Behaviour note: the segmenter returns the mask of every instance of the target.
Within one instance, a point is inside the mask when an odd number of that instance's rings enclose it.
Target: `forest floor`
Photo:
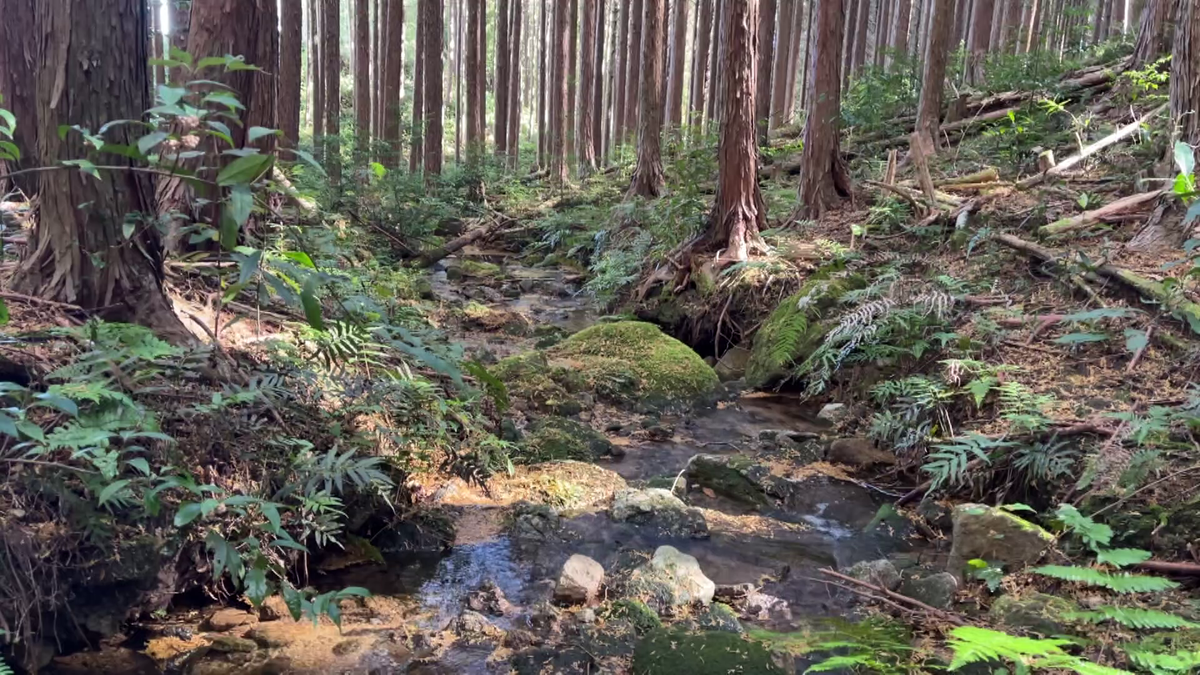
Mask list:
[[[885,125],[850,131],[845,148],[858,188],[851,204],[815,222],[793,223],[795,143],[782,134],[767,155],[762,188],[770,213],[770,255],[715,271],[701,262],[681,275],[665,255],[695,234],[711,201],[714,148],[668,146],[669,195],[654,203],[620,204],[628,165],[562,191],[533,181],[497,181],[484,211],[415,196],[400,210],[383,189],[323,215],[327,242],[308,250],[330,279],[324,331],[308,326],[301,308],[240,298],[213,312],[222,285],[237,276],[202,256],[168,265],[170,289],[182,315],[219,344],[184,351],[133,328],[94,323],[81,313],[9,294],[11,382],[92,405],[78,421],[43,406],[21,417],[50,429],[105,430],[101,438],[52,432],[39,455],[5,452],[3,602],[4,630],[20,637],[14,661],[59,673],[452,673],[789,673],[819,662],[883,672],[923,672],[951,662],[1023,660],[1028,666],[1087,672],[1089,662],[1137,672],[1185,672],[1200,661],[1200,609],[1188,594],[1200,569],[1200,465],[1196,295],[1181,193],[1126,200],[1175,183],[1147,180],[1172,165],[1164,117],[1061,174],[1026,186],[1044,149],[1065,158],[1156,110],[1162,97],[1132,97],[1131,82],[1096,69],[1068,74],[1065,89],[979,95],[970,115],[1006,114],[953,129],[928,171],[936,189],[926,191],[915,166],[892,175],[886,140],[905,131]],[[495,230],[425,271],[399,265],[389,232],[415,217]],[[254,568],[293,583],[303,596],[258,597]],[[203,368],[225,358],[246,375],[215,383]],[[258,547],[284,530],[310,550]],[[1026,643],[962,629],[1006,630]],[[1057,236],[1041,228],[1075,217]],[[575,555],[600,564],[602,581]],[[279,255],[276,271],[301,259]],[[127,480],[110,491],[100,478]]]

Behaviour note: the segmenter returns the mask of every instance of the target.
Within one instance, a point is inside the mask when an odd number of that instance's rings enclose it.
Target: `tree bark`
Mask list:
[[[844,44],[842,32],[845,26],[845,13],[844,0],[818,0],[814,30],[814,58],[810,59],[811,78],[810,109],[804,127],[799,194],[801,205],[800,214],[809,218],[817,218],[850,195],[850,178],[840,154],[840,123],[841,79],[839,71],[842,60],[837,50]]]
[[[890,68],[896,56],[907,54],[910,36],[910,23],[913,9],[911,0],[897,0],[895,14],[893,18],[890,43],[890,52],[885,61],[885,67]],[[1020,0],[1009,0],[1014,3]]]
[[[423,15],[421,19],[424,35],[423,83],[424,93],[423,107],[424,115],[424,128],[423,139],[424,157],[423,161],[426,177],[438,176],[442,173],[444,136],[442,115],[443,111],[443,83],[444,11],[443,0],[422,0]]]
[[[684,72],[686,65],[687,31],[690,0],[675,0],[672,13],[673,19],[671,27],[669,44],[670,62],[668,71],[667,106],[666,120],[668,124],[677,128],[682,125],[683,117]]]
[[[565,117],[567,145],[567,157],[577,159],[577,110],[579,86],[578,59],[578,47],[579,11],[578,0],[569,0],[568,9],[568,29],[569,33],[566,82],[568,102]]]
[[[885,64],[884,58],[889,44],[889,26],[895,10],[892,0],[878,0],[878,10],[876,15],[875,38],[873,42],[874,52],[872,60],[876,68],[882,69]]]
[[[180,2],[176,0],[167,0],[168,19],[171,31],[170,41],[173,48],[186,51],[189,40],[192,6],[192,2]],[[181,68],[175,68],[168,74],[172,84],[177,86],[188,74]]]
[[[601,164],[608,165],[615,140],[616,126],[616,97],[619,89],[620,60],[618,51],[620,44],[617,40],[619,33],[619,25],[621,10],[615,5],[609,16],[610,23],[611,45],[607,59],[609,70],[606,78],[608,83],[607,92],[604,98],[604,133]]]
[[[1021,0],[997,0],[1003,3],[1003,12],[998,41],[994,47],[995,51],[1002,53],[1009,53],[1013,51],[1014,36],[1019,32],[1021,13]]]
[[[150,23],[149,42],[150,46],[148,52],[150,58],[162,60],[164,56],[164,37],[161,22],[161,12],[162,0],[152,0],[149,13]],[[150,83],[152,90],[155,84],[165,84],[165,68],[161,65],[154,65],[152,71],[153,77]]]
[[[383,137],[390,149],[383,162],[385,166],[392,169],[400,167],[403,153],[401,131],[400,91],[402,87],[403,67],[402,48],[404,37],[404,0],[383,0],[387,2],[386,17],[387,23],[384,40],[386,50],[383,101]]]
[[[277,109],[280,127],[283,133],[283,144],[290,148],[296,148],[299,144],[301,98],[303,25],[302,7],[299,2],[283,2],[281,6],[282,12],[279,69],[279,97]]]
[[[784,75],[786,84],[784,106],[785,119],[792,120],[795,115],[795,106],[797,95],[797,86],[801,69],[801,57],[804,56],[802,39],[804,34],[805,13],[803,0],[797,0],[797,6],[793,16],[793,23],[791,33],[791,44],[788,49],[790,55],[787,68]]]
[[[191,340],[162,289],[162,251],[156,227],[141,222],[128,237],[122,233],[127,215],[155,213],[152,180],[145,174],[128,171],[102,171],[97,179],[75,170],[45,172],[39,176],[40,215],[37,226],[30,232],[28,249],[11,284],[16,291],[46,299],[101,310],[102,318],[139,323],[178,343]],[[91,0],[85,4],[68,0],[38,0],[30,17],[40,59],[33,72],[36,82],[37,154],[40,167],[88,156],[79,133],[58,134],[61,125],[76,125],[95,130],[114,120],[141,119],[150,104],[147,62],[148,13],[144,0]],[[104,133],[108,142],[136,146],[139,127],[120,124]],[[111,165],[132,166],[135,161],[113,154],[105,159]]]
[[[353,42],[355,118],[355,149],[360,157],[366,157],[370,147],[371,137],[370,125],[371,121],[370,107],[371,103],[370,74],[370,14],[368,0],[354,0],[354,38]]]
[[[372,24],[371,101],[371,129],[372,137],[380,141],[384,140],[382,105],[384,89],[385,59],[385,50],[383,33],[387,24],[385,9],[387,0],[372,0],[372,9],[373,13]],[[373,158],[381,161],[382,153]]]
[[[857,21],[857,27],[855,31],[853,62],[852,71],[854,75],[860,75],[866,64],[866,49],[868,41],[868,35],[870,7],[870,0],[860,0],[858,4]]]
[[[869,0],[842,0],[848,3],[843,21],[843,38],[841,56],[842,62],[840,71],[841,83],[842,88],[847,86],[853,70],[854,40],[856,35],[857,21],[857,15],[860,4]]]
[[[1168,46],[1166,32],[1166,22],[1173,0],[1147,0],[1142,14],[1140,26],[1131,64],[1131,69],[1142,69],[1156,61],[1167,53]]]
[[[341,40],[340,5],[341,0],[323,0],[322,44],[323,72],[325,79],[325,121],[326,149],[325,166],[331,184],[336,186],[340,183],[342,162],[340,144],[341,98],[340,84],[341,66],[340,44]]]
[[[567,103],[566,67],[556,67],[552,73],[549,99],[551,110],[550,169],[550,177],[561,186],[566,183],[568,176],[568,168],[566,154],[566,132],[565,123]],[[561,3],[554,14],[551,48],[551,63],[565,65],[566,61],[569,37],[568,32],[567,13]]]
[[[310,110],[312,126],[312,138],[315,150],[314,155],[321,162],[324,158],[324,141],[325,81],[323,73],[323,60],[321,38],[321,27],[323,16],[322,0],[309,0],[310,34],[309,52],[310,88],[311,95]]]
[[[1194,0],[1180,0],[1172,51],[1169,100],[1174,132],[1172,140],[1184,142],[1194,147],[1200,142],[1200,122],[1197,118],[1197,112],[1200,107],[1200,8]],[[1173,152],[1173,142],[1168,149],[1168,158]]]
[[[721,95],[720,84],[720,60],[723,54],[722,48],[724,44],[723,31],[724,16],[727,2],[732,0],[715,0],[712,27],[712,36],[710,44],[710,62],[708,78],[708,100],[706,106],[706,119],[710,129],[713,122],[717,120],[717,107]]]
[[[644,0],[642,23],[643,39],[642,70],[639,100],[637,161],[628,195],[652,198],[660,195],[665,184],[661,156],[661,136],[663,113],[663,63],[661,46],[664,38],[664,0]]]
[[[774,67],[775,56],[774,47],[776,28],[776,0],[761,0],[757,40],[758,55],[757,62],[756,90],[755,97],[757,140],[760,147],[767,147],[769,130],[771,126],[773,72],[779,72],[781,79],[786,78],[786,74],[783,70],[776,71]],[[786,42],[781,31],[780,36],[780,50],[784,51]],[[789,0],[784,0],[784,5],[790,5]]]
[[[577,138],[579,169],[580,175],[588,175],[596,169],[593,136],[594,88],[596,61],[596,52],[595,48],[597,19],[597,7],[596,0],[584,0],[582,20],[582,43],[579,96],[579,106],[580,114]]]
[[[978,85],[984,82],[984,68],[991,38],[991,27],[994,10],[994,0],[974,0],[974,12],[967,75],[967,83],[974,85]]]
[[[424,146],[423,125],[425,86],[424,88],[425,54],[424,44],[426,23],[424,20],[425,4],[428,0],[419,0],[417,13],[414,55],[414,75],[411,130],[410,135],[409,166],[410,173],[416,173],[423,164],[423,152]]]
[[[510,83],[507,103],[509,107],[506,119],[508,125],[506,146],[509,167],[515,170],[518,166],[520,150],[521,75],[521,50],[523,13],[522,0],[511,0],[509,37],[511,41],[509,72]]]
[[[593,80],[591,84],[591,102],[593,110],[591,114],[592,127],[591,136],[593,145],[592,154],[592,162],[594,166],[602,155],[602,141],[604,112],[604,76],[606,28],[606,0],[596,0],[595,26],[596,34],[593,59]]]
[[[915,131],[920,134],[928,149],[935,150],[938,146],[944,84],[953,26],[953,15],[950,10],[955,0],[932,0],[932,12],[925,58]]]
[[[643,43],[643,26],[644,8],[645,0],[629,0],[631,17],[629,33],[629,67],[627,71],[626,84],[625,107],[623,114],[625,135],[624,141],[629,142],[636,140],[630,137],[638,122],[639,94],[639,86],[645,70],[642,65]]]
[[[706,83],[708,79],[709,52],[711,47],[711,42],[713,15],[713,0],[699,0],[700,6],[697,15],[697,37],[696,46],[693,51],[693,60],[691,84],[690,111],[692,119],[688,123],[700,126],[706,106]]]
[[[758,0],[738,0],[728,3],[726,16],[728,24],[728,49],[724,51],[725,91],[720,97],[723,104],[718,152],[719,171],[716,197],[706,236],[707,240],[723,247],[723,260],[746,261],[751,252],[764,248],[760,234],[766,223],[766,208],[757,180],[756,108],[755,103],[758,49],[756,43],[759,25]],[[840,4],[840,0],[824,0],[822,4]]]
[[[547,86],[547,73],[550,59],[547,26],[548,4],[542,1],[539,6],[540,46],[540,52],[538,72],[538,165],[543,168],[548,167],[548,131],[549,121],[548,117],[549,107],[548,103],[549,93]]]
[[[37,84],[36,75],[42,67],[37,49],[33,24],[36,6],[41,0],[0,0],[0,37],[0,93],[3,97],[0,107],[12,112],[16,119],[13,141],[18,147],[21,157],[20,162],[7,162],[4,172],[37,167],[38,149]],[[36,194],[38,182],[34,174],[7,179],[28,196]]]
[[[482,15],[481,0],[467,0],[467,27],[465,71],[467,95],[466,110],[466,141],[468,164],[473,164],[474,158],[483,152],[483,140],[482,113],[479,109],[480,101],[479,93],[483,88],[481,80],[484,74],[483,55],[480,49],[479,35],[480,25],[485,19]]]

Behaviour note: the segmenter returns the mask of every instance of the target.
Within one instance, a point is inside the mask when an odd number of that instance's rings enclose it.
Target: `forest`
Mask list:
[[[757,675],[818,673],[1172,675],[1200,672],[1200,146],[1200,0],[0,0],[0,674],[242,675],[299,673]]]

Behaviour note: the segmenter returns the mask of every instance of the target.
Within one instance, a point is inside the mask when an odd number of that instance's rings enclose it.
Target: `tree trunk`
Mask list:
[[[353,43],[355,116],[355,149],[359,156],[365,158],[369,150],[371,138],[370,123],[371,119],[370,108],[371,101],[370,78],[370,16],[368,0],[354,0],[354,39]]]
[[[151,26],[149,35],[150,47],[148,51],[150,58],[162,60],[164,56],[164,36],[161,24],[161,8],[163,0],[152,0],[149,13]],[[149,84],[153,90],[154,84],[166,84],[165,71],[163,65],[155,65],[153,69],[153,79]]]
[[[868,25],[870,10],[870,0],[860,0],[858,4],[857,21],[854,40],[853,69],[853,75],[860,75],[866,64],[866,49],[868,41]]]
[[[177,0],[167,0],[168,19],[171,32],[170,41],[173,48],[186,51],[189,40],[192,6],[192,2],[181,2]],[[170,82],[177,86],[181,82],[181,78],[187,78],[187,73],[181,68],[173,68],[169,74]]]
[[[1029,16],[1029,21],[1025,35],[1024,53],[1032,53],[1036,48],[1040,25],[1043,19],[1042,16],[1049,0],[1031,0]]]
[[[786,75],[790,62],[790,50],[795,41],[792,35],[794,13],[803,10],[798,4],[799,0],[784,0],[779,3],[778,12],[777,43],[779,48],[772,51],[773,62],[772,73],[777,73],[779,77],[773,77],[771,84],[771,95],[767,97],[771,107],[771,118],[768,126],[774,129],[787,123],[786,103],[787,89]],[[766,47],[762,44],[760,35],[760,48],[764,50],[763,55],[767,54]],[[760,93],[764,83],[760,80],[757,84]],[[764,66],[760,63],[760,79]],[[761,107],[763,102],[759,100],[756,107]],[[762,9],[766,9],[765,3]]]
[[[996,0],[1003,3],[1003,12],[998,42],[994,47],[995,51],[1002,53],[1009,53],[1013,51],[1014,36],[1019,32],[1021,13],[1021,0]]]
[[[639,100],[637,161],[628,195],[652,198],[660,195],[665,184],[661,156],[661,134],[663,114],[663,63],[661,46],[664,38],[664,0],[643,0],[644,11],[642,19],[642,70]]]
[[[425,87],[424,87],[425,53],[424,44],[426,23],[424,19],[425,11],[425,3],[429,0],[419,0],[417,13],[414,55],[414,75],[411,130],[410,135],[409,166],[410,173],[416,173],[422,165],[424,144],[423,139],[423,124]]]
[[[281,6],[282,12],[279,69],[279,98],[277,106],[280,127],[283,133],[283,143],[286,147],[295,148],[299,146],[300,116],[301,101],[303,22],[302,7],[299,2],[283,2]]]
[[[502,158],[507,154],[508,100],[511,93],[510,83],[511,41],[509,30],[510,15],[509,0],[498,0],[496,18],[496,40],[493,136],[496,157]]]
[[[791,31],[791,44],[788,49],[790,55],[787,68],[784,74],[786,84],[784,106],[785,119],[790,120],[794,119],[797,94],[797,85],[801,68],[801,60],[802,56],[805,14],[803,0],[797,0],[797,7],[793,14],[793,23]]]
[[[579,172],[582,177],[592,173],[596,169],[593,139],[594,86],[596,62],[595,56],[596,27],[598,23],[596,13],[597,8],[596,0],[584,0],[582,20],[582,56],[579,81],[579,109],[580,113],[577,140]]]
[[[479,73],[476,82],[475,94],[476,98],[476,118],[475,122],[479,141],[481,155],[486,149],[486,102],[487,80],[487,42],[486,35],[487,13],[487,0],[476,0],[478,4],[478,13],[479,19],[476,25],[476,38],[478,46],[478,53]]]
[[[631,133],[636,127],[638,123],[639,93],[639,87],[641,80],[645,73],[641,63],[644,50],[643,45],[643,29],[642,20],[644,16],[644,8],[645,0],[629,0],[631,17],[629,33],[629,67],[627,71],[624,117],[625,142],[632,142]]]
[[[330,183],[335,186],[340,183],[342,162],[340,146],[341,95],[340,86],[341,65],[340,46],[341,41],[340,0],[323,0],[322,44],[323,72],[325,79],[325,121],[326,151],[325,164]]]
[[[566,183],[568,176],[568,170],[566,154],[566,131],[564,122],[566,117],[567,100],[566,67],[560,67],[566,63],[569,35],[566,8],[560,3],[554,14],[551,47],[551,62],[561,66],[554,68],[551,79],[549,100],[551,119],[550,160],[551,168],[550,175],[555,182],[561,185]]]
[[[1147,0],[1143,11],[1138,35],[1133,54],[1131,69],[1142,69],[1156,61],[1167,53],[1166,23],[1169,11],[1174,0]]]
[[[687,31],[690,0],[675,0],[673,7],[669,46],[670,61],[668,70],[667,105],[666,119],[668,124],[677,128],[682,125],[683,117],[684,72],[686,65]]]
[[[479,108],[480,102],[479,93],[482,88],[481,78],[484,74],[483,54],[480,49],[479,35],[480,25],[485,19],[481,11],[481,0],[467,0],[467,28],[465,70],[467,96],[466,107],[466,141],[468,164],[473,164],[475,159],[483,150],[483,129],[480,123],[482,117]]]
[[[592,126],[591,137],[593,145],[592,151],[592,162],[594,166],[602,155],[602,141],[604,112],[604,76],[606,28],[606,0],[596,0],[595,25],[596,34],[594,46],[593,65],[593,80],[590,85],[592,110],[591,117]]]
[[[874,48],[873,63],[876,68],[882,69],[885,63],[884,59],[889,43],[888,27],[895,11],[892,0],[878,0],[879,7],[876,16],[875,39],[873,43]]]
[[[867,2],[867,0],[842,0],[848,3],[843,21],[843,38],[841,56],[842,61],[840,72],[841,84],[843,88],[847,86],[853,70],[854,41],[857,27],[857,14],[861,3]]]
[[[578,43],[579,13],[578,0],[569,0],[568,23],[569,34],[566,84],[568,101],[565,118],[567,143],[567,157],[578,159],[577,152],[577,114],[579,76],[578,69]]]
[[[776,71],[774,67],[775,55],[774,46],[776,30],[776,0],[761,0],[757,40],[758,55],[757,62],[755,113],[758,145],[764,148],[768,146],[768,136],[771,124],[773,72],[779,72],[780,79],[786,78],[786,73],[782,70]],[[780,52],[785,51],[785,47],[788,43],[780,32]],[[784,0],[785,5],[791,4],[788,0]]]
[[[812,70],[810,63],[813,53],[814,18],[815,6],[819,0],[810,0],[807,4],[807,18],[804,31],[804,40],[802,44],[803,68],[800,73],[801,81],[801,103],[802,109],[807,109],[809,104],[808,97],[810,93]]]
[[[722,47],[724,46],[723,27],[726,5],[730,0],[715,0],[712,27],[712,36],[710,44],[710,62],[708,78],[708,98],[706,110],[706,119],[709,124],[707,128],[711,129],[711,125],[717,118],[717,107],[722,92],[719,87],[720,83],[720,60],[723,54]]]
[[[705,86],[708,79],[709,52],[711,47],[712,26],[713,18],[713,0],[699,0],[700,6],[697,15],[697,39],[693,54],[690,105],[690,124],[701,125],[706,105],[706,90]]]
[[[522,4],[523,0],[511,0],[509,37],[511,41],[509,69],[509,93],[507,97],[508,111],[506,116],[507,126],[507,138],[505,146],[507,150],[509,167],[514,170],[518,167],[520,148],[521,77],[521,51],[523,11]]]
[[[380,142],[384,139],[383,128],[383,117],[381,109],[383,97],[384,77],[384,50],[382,34],[386,25],[386,16],[383,9],[386,5],[387,0],[372,0],[372,25],[371,38],[372,42],[371,81],[371,129],[372,137]],[[378,160],[382,157],[376,156],[372,158]]]
[[[849,175],[840,154],[840,102],[841,98],[839,66],[842,62],[838,50],[844,43],[841,33],[845,25],[844,0],[819,0],[815,25],[813,57],[809,59],[811,72],[812,90],[809,94],[810,110],[804,127],[799,194],[801,205],[800,213],[805,217],[817,218],[851,194]]]
[[[21,158],[19,162],[8,162],[4,172],[37,167],[38,151],[37,75],[44,67],[39,56],[33,25],[36,7],[42,0],[0,0],[0,42],[0,93],[3,97],[0,107],[12,112],[16,119],[13,141],[18,147]],[[28,174],[8,180],[28,196],[36,194],[38,182],[35,175]]]
[[[1170,75],[1170,107],[1173,123],[1173,141],[1181,141],[1193,147],[1200,143],[1200,122],[1197,118],[1197,111],[1200,107],[1200,8],[1194,0],[1183,0],[1179,3],[1178,16],[1175,26]],[[1173,142],[1168,149],[1168,158],[1173,152]]]
[[[975,0],[971,41],[966,81],[973,85],[981,85],[984,80],[984,68],[991,37],[991,25],[994,12],[993,0]]]
[[[910,36],[910,23],[913,9],[911,0],[897,0],[895,14],[893,19],[890,43],[890,51],[884,65],[889,68],[897,55],[902,56],[908,52],[908,48]],[[1010,0],[1016,2],[1020,0]]]
[[[915,129],[925,142],[924,147],[935,151],[939,144],[939,130],[942,111],[943,90],[953,28],[953,16],[950,10],[956,0],[932,0],[932,15],[928,39]]]
[[[728,49],[724,51],[725,90],[720,97],[723,104],[718,152],[719,171],[716,196],[706,239],[716,245],[723,246],[723,260],[746,261],[752,251],[764,249],[760,234],[766,224],[766,209],[757,180],[756,109],[755,102],[758,50],[755,43],[759,26],[758,0],[736,0],[728,4],[726,17],[728,22]],[[822,4],[840,4],[840,0],[824,0]],[[836,128],[832,133],[836,143]]]
[[[542,1],[539,5],[540,44],[540,54],[538,68],[538,165],[543,168],[548,167],[548,149],[547,144],[549,137],[547,132],[549,123],[548,114],[548,103],[547,72],[549,65],[549,42],[547,28],[547,20],[548,4]]]
[[[620,60],[618,51],[620,44],[617,40],[619,33],[619,26],[621,10],[618,6],[614,6],[609,18],[610,22],[611,46],[606,60],[609,70],[607,77],[607,93],[604,98],[605,114],[604,133],[601,164],[608,165],[615,140],[616,126],[616,97],[619,90]]]
[[[400,95],[403,68],[402,47],[404,36],[404,0],[385,0],[387,4],[386,15],[387,24],[383,39],[386,48],[383,102],[383,137],[390,149],[383,162],[386,167],[394,169],[401,166],[402,154]]]
[[[15,291],[98,310],[105,319],[139,323],[178,343],[191,339],[162,289],[162,251],[156,227],[141,221],[128,237],[123,231],[128,213],[154,214],[153,183],[148,175],[131,171],[103,171],[95,178],[73,169],[42,173],[39,178],[40,213],[37,226],[30,232],[28,250],[11,283]],[[60,136],[61,125],[76,125],[95,130],[114,120],[141,119],[150,105],[147,62],[148,14],[144,0],[92,0],[82,3],[65,0],[38,0],[29,19],[38,42],[39,66],[31,71],[36,79],[37,163],[43,167],[89,156],[80,134],[72,132]],[[136,146],[140,127],[120,124],[104,133],[108,142]],[[135,161],[113,154],[104,158],[109,165],[132,166]]]
[[[421,20],[424,36],[423,81],[424,95],[423,99],[424,129],[423,134],[424,170],[427,177],[438,176],[442,173],[444,136],[443,131],[443,71],[444,11],[443,0],[422,0],[422,15]]]
[[[325,81],[323,73],[323,60],[321,38],[321,27],[323,16],[322,0],[309,0],[310,26],[309,35],[310,41],[309,45],[310,87],[311,96],[310,107],[312,126],[312,138],[317,160],[324,162],[324,141]]]

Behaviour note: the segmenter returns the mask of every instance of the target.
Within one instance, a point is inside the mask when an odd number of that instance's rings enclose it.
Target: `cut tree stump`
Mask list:
[[[1122,198],[1096,209],[1050,223],[1039,228],[1039,232],[1044,236],[1058,235],[1083,229],[1116,216],[1128,214],[1147,208],[1166,192],[1163,189],[1150,192],[1135,194]]]

